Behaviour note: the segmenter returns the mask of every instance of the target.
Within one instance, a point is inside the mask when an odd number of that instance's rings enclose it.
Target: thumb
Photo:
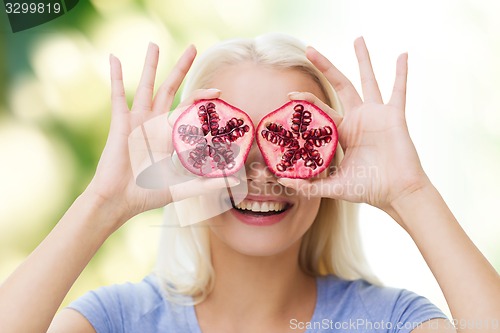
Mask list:
[[[237,186],[240,182],[237,178],[229,176],[230,177],[212,178],[194,178],[188,181],[170,185],[169,187],[173,202],[174,201],[179,201],[184,199],[203,195],[220,196],[222,192],[219,191],[223,190],[226,193],[227,188]]]
[[[298,195],[301,195],[307,197],[326,197],[334,199],[342,199],[344,191],[344,186],[340,180],[335,174],[326,178],[308,179],[299,179],[281,178],[277,180],[280,184],[286,187],[296,190]]]

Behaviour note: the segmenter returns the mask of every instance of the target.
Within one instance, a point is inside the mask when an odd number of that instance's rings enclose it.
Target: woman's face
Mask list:
[[[240,205],[208,221],[211,230],[216,242],[220,241],[227,246],[238,252],[249,255],[265,256],[281,253],[293,245],[297,245],[301,238],[313,222],[319,208],[321,198],[308,198],[280,185],[267,167],[255,141],[247,158],[245,166],[248,194]],[[248,62],[223,68],[216,73],[209,87],[220,89],[222,99],[246,112],[251,118],[255,127],[264,116],[289,101],[287,94],[296,91],[312,93],[321,99],[326,100],[320,88],[308,75],[296,70],[277,70]],[[262,208],[272,209],[267,212],[261,212]]]

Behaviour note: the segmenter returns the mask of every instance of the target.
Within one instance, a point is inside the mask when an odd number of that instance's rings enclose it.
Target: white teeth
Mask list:
[[[241,202],[240,203],[235,205],[237,209],[244,210],[250,210],[256,212],[263,212],[276,211],[278,212],[284,210],[286,204],[282,202],[264,202],[249,200],[246,199]]]

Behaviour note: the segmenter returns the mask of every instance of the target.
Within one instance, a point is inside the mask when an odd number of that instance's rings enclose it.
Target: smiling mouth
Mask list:
[[[243,201],[237,204],[232,205],[234,209],[243,214],[262,216],[268,216],[281,214],[285,212],[293,206],[287,202],[269,201],[255,201],[257,200],[244,199]]]

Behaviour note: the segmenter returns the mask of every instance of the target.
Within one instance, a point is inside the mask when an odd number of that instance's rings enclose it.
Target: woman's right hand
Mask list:
[[[118,58],[110,55],[112,100],[112,114],[109,135],[95,174],[85,193],[99,198],[99,202],[108,206],[113,215],[111,220],[119,224],[112,227],[117,228],[130,218],[142,212],[166,205],[172,201],[172,195],[168,187],[160,189],[146,189],[138,186],[131,165],[131,158],[129,150],[129,138],[134,130],[139,129],[146,124],[166,119],[176,93],[191,65],[196,55],[196,49],[192,46],[188,47],[153,98],[154,84],[159,55],[159,50],[157,45],[150,43],[148,50],[140,82],[130,111],[127,105],[123,82],[121,65]],[[191,98],[182,103],[178,110],[198,99],[218,98],[221,92],[214,90],[197,91]],[[173,151],[171,140],[171,125],[166,120],[161,127],[165,132],[161,134],[165,139],[165,151],[171,155]],[[211,183],[205,187],[209,189],[226,187],[225,179],[199,179],[201,183]],[[204,186],[190,186],[191,192],[183,193],[180,198],[196,195],[203,190]],[[180,199],[177,193],[175,199]],[[180,112],[176,110],[174,114]]]

